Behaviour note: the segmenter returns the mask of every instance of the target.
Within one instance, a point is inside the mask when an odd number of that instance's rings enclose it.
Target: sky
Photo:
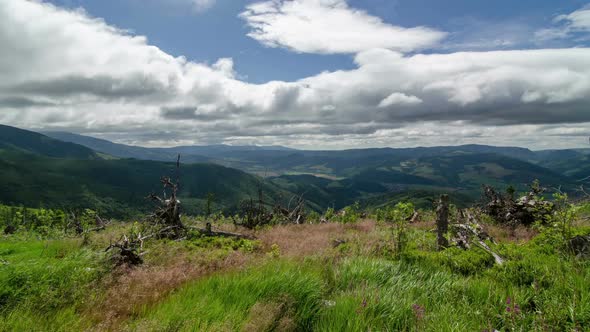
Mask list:
[[[35,130],[68,131],[134,145],[159,146],[218,144],[282,145],[301,149],[330,149],[480,144],[528,147],[534,149],[590,147],[590,1],[523,0],[519,1],[427,0],[57,0],[49,1],[1,0],[0,7],[0,123]]]

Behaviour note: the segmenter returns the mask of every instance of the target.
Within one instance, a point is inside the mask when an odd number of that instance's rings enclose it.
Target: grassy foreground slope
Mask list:
[[[440,252],[436,251],[432,213],[424,212],[422,220],[408,227],[406,250],[397,253],[393,226],[389,224],[366,220],[346,224],[337,223],[276,226],[252,231],[258,240],[239,240],[191,235],[185,241],[147,240],[144,265],[132,268],[113,267],[102,250],[114,236],[135,226],[131,224],[114,225],[104,233],[92,233],[84,239],[33,240],[28,233],[4,237],[0,245],[0,331],[70,331],[74,330],[169,331],[473,331],[584,331],[590,328],[590,267],[588,258],[576,257],[564,252],[557,231],[551,227],[539,229],[517,228],[512,230],[491,224],[483,225],[499,244],[488,244],[506,260],[500,267],[487,252],[476,247],[466,250],[451,248]],[[590,206],[577,207],[578,217],[573,230],[574,234],[590,234]],[[218,228],[243,232],[248,231],[221,224]],[[202,225],[198,219],[184,219],[188,225]]]

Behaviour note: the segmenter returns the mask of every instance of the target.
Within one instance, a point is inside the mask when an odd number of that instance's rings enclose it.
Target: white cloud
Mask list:
[[[265,45],[271,47],[280,47],[303,53],[320,53],[324,54],[339,53],[355,53],[373,48],[384,48],[406,52],[432,47],[438,43],[447,33],[424,27],[405,28],[388,24],[384,22],[379,18],[360,10],[349,7],[345,0],[269,0],[255,3],[251,5],[240,15],[247,23],[251,30],[248,35]]]
[[[384,108],[395,105],[414,105],[422,103],[421,99],[411,95],[409,96],[403,93],[394,92],[379,103],[378,107]]]
[[[232,142],[294,145],[313,148],[355,146],[452,144],[468,142],[505,143],[509,137],[528,145],[540,147],[570,145],[580,138],[571,134],[590,127],[590,48],[405,55],[389,49],[370,49],[355,55],[356,69],[326,72],[294,82],[273,81],[261,85],[242,82],[234,71],[232,59],[222,59],[210,65],[188,61],[182,57],[174,57],[149,44],[144,37],[131,35],[83,13],[67,11],[46,3],[21,0],[0,0],[0,123],[31,128],[58,129],[89,133],[146,145]],[[561,136],[547,140],[538,140],[549,132],[548,126],[572,127],[570,131],[550,131]]]
[[[590,31],[590,7],[588,6],[586,7],[566,15],[560,15],[555,18],[554,22],[558,23],[560,22],[564,22],[572,29],[577,29],[586,31]]]
[[[536,32],[535,36],[538,40],[543,41],[568,38],[577,33],[586,33],[590,32],[590,7],[586,6],[569,14],[559,15],[553,21],[556,27],[541,29]]]
[[[216,0],[189,0],[193,6],[194,9],[199,12],[205,11],[211,8],[216,2]]]

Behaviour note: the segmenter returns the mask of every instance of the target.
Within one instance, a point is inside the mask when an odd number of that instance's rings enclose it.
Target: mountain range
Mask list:
[[[62,132],[49,132],[39,133],[0,125],[0,179],[1,183],[0,202],[6,204],[36,206],[92,207],[113,215],[130,213],[148,209],[147,194],[161,190],[158,178],[165,175],[176,176],[175,162],[177,155],[181,155],[182,165],[180,169],[181,189],[180,193],[187,213],[202,213],[208,192],[216,195],[214,208],[227,212],[235,211],[241,200],[256,196],[260,188],[269,201],[304,195],[310,208],[320,210],[330,206],[340,208],[358,201],[367,206],[378,206],[401,200],[410,200],[424,207],[439,193],[450,193],[458,206],[478,200],[482,183],[502,188],[511,185],[522,191],[536,178],[545,186],[551,188],[560,187],[575,194],[575,188],[590,180],[590,149],[553,150],[533,151],[525,148],[472,145],[433,147],[360,149],[335,151],[306,151],[277,146],[238,146],[222,145],[151,148],[126,145],[86,136]]]

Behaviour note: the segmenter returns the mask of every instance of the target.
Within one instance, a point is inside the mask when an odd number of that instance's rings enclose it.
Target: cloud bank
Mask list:
[[[358,24],[361,29],[375,29],[393,38],[371,39],[365,44],[356,44],[356,36],[345,29],[338,32],[337,42],[321,46],[319,34],[306,42],[288,32],[305,34],[306,30],[273,28],[263,34],[262,42],[271,42],[302,52],[355,52],[356,69],[322,73],[293,82],[273,81],[262,84],[252,84],[238,79],[231,58],[221,59],[211,65],[193,62],[167,54],[140,36],[131,35],[81,11],[68,11],[46,3],[21,0],[0,1],[0,44],[3,48],[0,64],[0,123],[32,128],[69,130],[141,145],[164,145],[218,143],[242,143],[279,144],[307,148],[326,148],[455,144],[468,142],[528,146],[541,148],[579,145],[590,124],[590,49],[583,48],[451,53],[447,54],[404,54],[404,50],[415,50],[439,39],[431,36],[418,43],[411,36],[437,33],[424,28],[400,30],[362,12],[352,9],[342,1],[278,1],[258,3],[248,7],[254,18],[272,22],[264,13],[286,15],[299,24],[299,17],[315,18],[308,8],[333,8],[331,20],[342,19],[343,24]],[[390,42],[403,35],[411,41],[403,45]],[[541,139],[549,135],[560,139]]]

